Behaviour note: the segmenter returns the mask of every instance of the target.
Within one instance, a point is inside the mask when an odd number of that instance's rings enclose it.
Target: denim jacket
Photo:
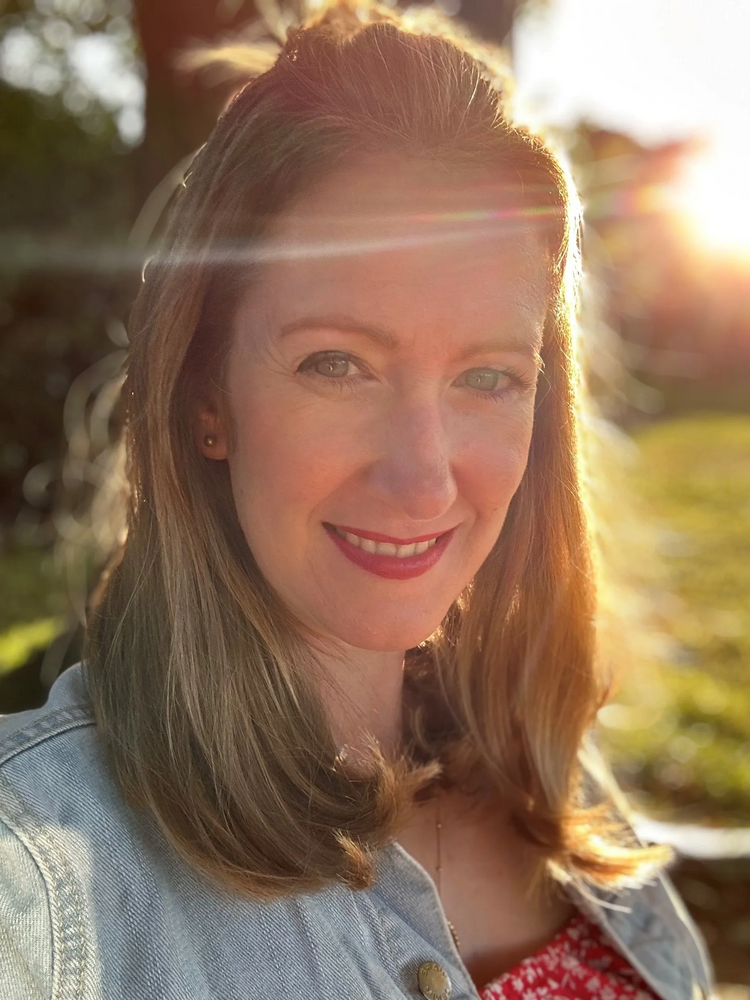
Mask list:
[[[436,889],[427,872],[396,843],[380,852],[374,885],[367,891],[352,891],[337,883],[319,892],[263,903],[215,887],[180,859],[152,819],[125,804],[103,759],[86,690],[85,673],[79,665],[57,679],[46,707],[0,720],[0,996],[6,1000],[210,1000],[419,1000],[419,970],[424,962],[437,962],[450,980],[452,1000],[479,1000],[477,991],[455,947]],[[619,895],[572,889],[573,902],[594,919],[662,1000],[695,1000],[711,995],[711,971],[701,940],[667,879]]]

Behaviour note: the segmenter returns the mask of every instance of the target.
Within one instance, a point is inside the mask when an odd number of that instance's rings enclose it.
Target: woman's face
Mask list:
[[[365,650],[398,651],[414,646],[433,631],[492,550],[528,460],[542,333],[549,292],[544,251],[534,237],[487,211],[502,205],[502,183],[488,174],[456,175],[437,165],[398,159],[372,159],[333,173],[279,215],[268,239],[266,261],[236,312],[223,401],[202,413],[201,448],[209,458],[227,458],[239,521],[259,568],[287,605],[318,634]],[[209,431],[217,438],[209,447],[202,438]]]

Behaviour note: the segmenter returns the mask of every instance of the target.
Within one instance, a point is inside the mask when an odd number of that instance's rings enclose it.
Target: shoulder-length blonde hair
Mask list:
[[[458,780],[479,776],[503,797],[519,830],[540,848],[557,877],[576,874],[610,886],[643,875],[654,853],[607,839],[607,820],[580,801],[577,751],[603,697],[593,661],[594,594],[576,456],[571,316],[578,263],[576,201],[558,162],[539,140],[513,125],[503,110],[501,85],[490,55],[430,15],[412,24],[376,4],[332,0],[288,34],[272,64],[237,95],[197,156],[177,198],[162,248],[148,265],[130,323],[131,347],[124,389],[126,451],[129,487],[126,541],[104,578],[88,624],[86,657],[96,718],[125,797],[152,812],[169,838],[189,861],[233,888],[265,898],[318,888],[334,878],[359,888],[371,882],[373,851],[392,838],[425,771],[414,762],[439,758]],[[205,460],[194,445],[194,408],[210,379],[221,380],[232,310],[253,275],[252,257],[269,219],[344,155],[386,150],[496,168],[507,186],[516,223],[536,227],[549,243],[553,290],[543,339],[544,385],[538,396],[528,467],[493,551],[434,636],[406,655],[409,690],[418,694],[410,725],[414,754],[396,767],[379,760],[367,775],[348,768],[338,754],[314,682],[315,662],[302,630],[259,572],[239,526],[224,464]],[[225,59],[258,69],[269,50],[262,47],[230,50]]]

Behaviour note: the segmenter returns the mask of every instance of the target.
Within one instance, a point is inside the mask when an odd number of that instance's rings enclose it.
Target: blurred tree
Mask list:
[[[176,61],[179,54],[197,43],[216,40],[223,35],[235,32],[258,14],[256,4],[251,0],[159,0],[135,0],[135,13],[146,70],[147,82],[145,117],[145,137],[139,153],[138,189],[143,201],[175,166],[204,142],[233,88],[228,84],[209,85],[204,77],[185,73],[177,68]]]

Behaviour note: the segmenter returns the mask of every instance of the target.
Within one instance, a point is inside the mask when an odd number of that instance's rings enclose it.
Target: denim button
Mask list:
[[[446,971],[437,963],[430,961],[421,964],[418,971],[418,981],[419,989],[425,1000],[450,1000],[451,994],[451,985]]]

